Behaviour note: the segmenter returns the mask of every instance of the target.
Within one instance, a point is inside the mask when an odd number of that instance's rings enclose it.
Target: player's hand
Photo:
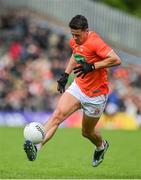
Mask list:
[[[64,73],[62,75],[61,73],[61,78],[56,82],[58,83],[57,90],[61,93],[63,93],[65,91],[65,87],[67,83],[69,75],[70,74]]]
[[[95,65],[94,64],[90,64],[86,62],[82,62],[84,63],[81,63],[81,65],[74,68],[73,71],[74,69],[74,74],[76,74],[78,78],[79,77],[82,75],[82,78],[84,78],[86,74],[94,70],[95,70]]]

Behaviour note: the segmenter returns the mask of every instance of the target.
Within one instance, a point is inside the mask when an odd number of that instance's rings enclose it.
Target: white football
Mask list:
[[[42,124],[37,122],[32,122],[28,124],[27,124],[24,129],[24,137],[26,140],[30,140],[31,141],[35,144],[41,143],[43,140],[45,136],[45,132],[44,128]]]

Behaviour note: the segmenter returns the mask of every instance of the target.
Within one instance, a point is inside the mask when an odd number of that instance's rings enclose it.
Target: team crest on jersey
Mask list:
[[[81,46],[73,45],[72,48],[73,46],[73,51],[76,52],[81,52],[82,53],[84,49],[83,46]]]
[[[83,48],[81,46],[80,48],[80,52],[83,52]]]

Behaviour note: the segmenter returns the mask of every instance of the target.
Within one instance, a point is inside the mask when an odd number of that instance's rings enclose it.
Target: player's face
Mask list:
[[[84,30],[78,29],[79,30],[71,29],[71,33],[74,40],[75,40],[76,44],[82,44],[87,40],[88,34],[88,29]]]

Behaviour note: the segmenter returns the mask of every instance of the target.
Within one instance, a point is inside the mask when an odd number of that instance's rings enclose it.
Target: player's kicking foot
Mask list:
[[[95,150],[94,154],[93,159],[92,165],[95,167],[96,167],[103,161],[104,157],[105,154],[109,146],[109,143],[106,141],[105,140],[104,149],[103,150],[97,151]]]
[[[31,141],[27,140],[26,140],[24,144],[24,150],[26,153],[27,157],[29,161],[34,161],[36,159],[37,153],[37,148],[36,147]]]

